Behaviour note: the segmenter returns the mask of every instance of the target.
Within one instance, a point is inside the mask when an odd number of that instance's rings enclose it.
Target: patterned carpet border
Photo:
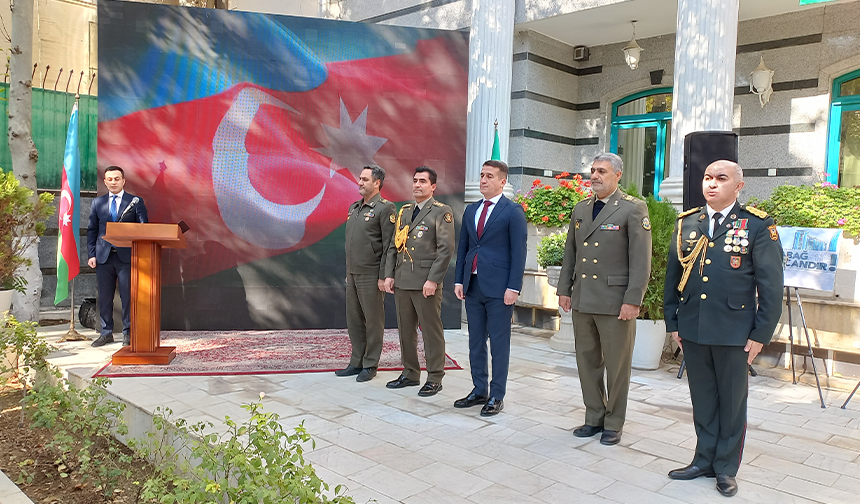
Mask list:
[[[135,365],[115,366],[109,362],[95,373],[93,377],[119,378],[124,377],[195,376],[215,376],[269,374],[285,374],[309,372],[332,372],[347,365],[350,358],[351,346],[346,329],[326,330],[227,331],[165,331],[161,333],[162,346],[176,346],[176,357],[169,365]],[[402,370],[398,332],[394,329],[387,329],[384,335],[383,348],[378,367],[380,371]],[[418,337],[419,360],[423,370],[425,366],[422,336],[419,331]],[[456,361],[446,354],[445,369],[463,369]]]

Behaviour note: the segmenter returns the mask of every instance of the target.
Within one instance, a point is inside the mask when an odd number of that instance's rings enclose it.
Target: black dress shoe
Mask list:
[[[125,334],[124,333],[123,338],[122,346],[129,346],[130,344],[130,336],[129,334]]]
[[[422,397],[427,397],[432,396],[442,390],[442,384],[429,381],[427,381],[418,392],[418,395]]]
[[[491,397],[482,409],[480,415],[485,417],[490,416],[496,415],[504,409],[503,400],[497,399],[495,397]]]
[[[601,426],[582,425],[573,431],[574,436],[579,437],[591,437],[603,431],[603,427]]]
[[[482,395],[478,395],[473,392],[466,397],[461,399],[456,400],[454,403],[454,408],[466,408],[475,406],[481,404],[486,404],[488,397]]]
[[[356,382],[364,382],[369,381],[375,377],[377,373],[375,366],[370,368],[366,368],[362,369],[360,373],[356,377]]]
[[[359,374],[362,370],[362,368],[353,366],[350,363],[346,368],[339,370],[335,371],[336,376],[341,376],[339,377],[347,376],[351,376]]]
[[[731,497],[737,494],[738,488],[735,477],[723,474],[716,474],[716,487],[720,494],[727,497]]]
[[[397,389],[412,386],[416,386],[421,383],[417,380],[410,380],[404,375],[402,375],[395,380],[389,381],[385,386],[390,389]]]
[[[111,333],[106,335],[100,335],[96,340],[92,342],[91,346],[96,347],[100,347],[106,344],[115,342],[113,337]]]
[[[711,470],[705,470],[695,465],[691,464],[688,466],[670,471],[668,475],[670,479],[679,480],[691,480],[703,476],[710,478],[715,477],[715,473]]]
[[[601,444],[609,446],[618,444],[621,439],[621,431],[603,430],[600,441]]]

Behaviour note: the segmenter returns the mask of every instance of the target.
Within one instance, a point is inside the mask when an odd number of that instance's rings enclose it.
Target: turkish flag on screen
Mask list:
[[[383,196],[394,201],[410,200],[412,172],[416,166],[428,165],[439,173],[436,195],[462,193],[464,184],[467,72],[445,39],[420,40],[414,52],[402,55],[328,63],[325,83],[307,92],[278,92],[250,84],[240,84],[211,97],[135,112],[114,120],[99,123],[99,170],[111,165],[121,165],[128,173],[126,190],[145,199],[152,223],[186,221],[192,229],[186,236],[189,247],[178,255],[187,260],[202,253],[208,241],[220,244],[227,252],[208,255],[204,265],[185,260],[182,268],[165,268],[165,283],[194,280],[240,264],[300,249],[320,240],[345,222],[349,205],[359,198],[356,181],[364,164],[377,163],[387,170]]]

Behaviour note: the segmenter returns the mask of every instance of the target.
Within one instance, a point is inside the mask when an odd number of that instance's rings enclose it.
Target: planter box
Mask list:
[[[659,368],[663,351],[666,344],[667,337],[665,320],[650,320],[636,319],[636,331],[632,362],[632,368],[640,370],[655,370]]]
[[[526,271],[545,271],[537,265],[537,247],[543,237],[560,232],[567,232],[568,226],[560,227],[554,227],[550,228],[541,226],[541,228],[528,222],[527,247],[527,254],[525,268]]]
[[[537,263],[537,246],[543,237],[557,232],[566,231],[568,228],[555,228],[539,227],[528,222],[527,247],[527,254],[523,284],[520,295],[516,305],[531,308],[538,308],[553,311],[558,309],[558,301],[555,287],[551,286],[548,282],[545,269],[539,267]]]

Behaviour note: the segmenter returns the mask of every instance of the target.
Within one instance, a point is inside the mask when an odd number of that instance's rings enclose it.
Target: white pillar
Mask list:
[[[506,162],[509,150],[510,124],[510,110],[515,4],[515,0],[473,0],[470,45],[467,127],[466,168],[466,203],[482,199],[479,189],[480,172],[483,162],[490,159],[494,140],[494,122],[498,119],[501,159]],[[504,194],[513,197],[513,188],[508,183]]]
[[[683,200],[683,169],[684,137],[692,131],[731,131],[734,92],[739,0],[678,0],[674,76],[670,161],[668,177],[661,185],[660,197],[671,201],[679,208]]]

